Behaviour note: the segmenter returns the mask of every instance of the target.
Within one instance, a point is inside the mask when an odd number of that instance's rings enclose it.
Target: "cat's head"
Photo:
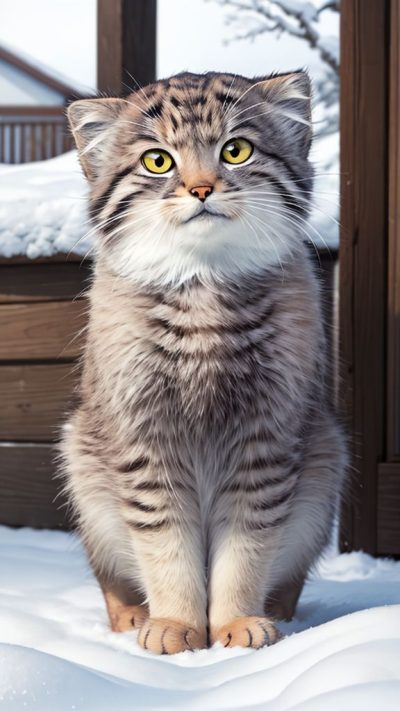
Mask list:
[[[311,136],[310,83],[306,72],[251,79],[227,74],[208,73],[203,75],[185,73],[152,84],[131,94],[125,99],[97,99],[77,101],[69,107],[68,116],[79,152],[81,163],[91,187],[90,212],[99,234],[99,248],[117,274],[148,282],[180,282],[195,275],[233,276],[241,271],[258,270],[280,262],[302,242],[312,188],[312,169],[308,160]]]

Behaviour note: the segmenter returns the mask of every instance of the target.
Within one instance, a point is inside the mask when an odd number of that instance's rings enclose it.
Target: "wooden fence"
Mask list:
[[[0,163],[15,164],[48,159],[60,155],[73,148],[73,141],[66,123],[65,110],[64,106],[50,107],[27,107],[12,106],[8,107],[0,107]]]

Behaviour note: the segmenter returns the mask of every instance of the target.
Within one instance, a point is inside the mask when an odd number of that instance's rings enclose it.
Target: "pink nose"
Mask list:
[[[212,194],[213,190],[213,186],[209,185],[205,185],[207,186],[197,186],[190,189],[190,194],[198,199],[203,202]]]

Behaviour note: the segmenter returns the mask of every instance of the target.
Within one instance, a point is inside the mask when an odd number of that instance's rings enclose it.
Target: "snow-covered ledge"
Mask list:
[[[89,252],[93,243],[91,238],[86,207],[87,188],[77,158],[76,152],[72,151],[59,157],[43,161],[18,165],[0,165],[0,257],[7,258],[23,256],[33,259],[41,257],[51,257],[60,253],[72,253],[83,256]]]

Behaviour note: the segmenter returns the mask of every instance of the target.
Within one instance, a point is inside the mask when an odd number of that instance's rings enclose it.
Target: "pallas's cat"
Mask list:
[[[66,485],[90,562],[103,590],[113,631],[139,628],[138,643],[152,652],[171,653],[215,643],[259,648],[278,639],[274,619],[291,617],[308,571],[328,541],[345,470],[346,448],[327,395],[325,346],[318,284],[305,245],[313,172],[308,157],[311,140],[310,83],[303,71],[254,79],[226,74],[181,74],[137,90],[127,97],[76,101],[68,110],[83,169],[90,184],[90,212],[97,234],[97,256],[93,283],[89,292],[90,312],[78,407],[65,428],[62,445]]]

